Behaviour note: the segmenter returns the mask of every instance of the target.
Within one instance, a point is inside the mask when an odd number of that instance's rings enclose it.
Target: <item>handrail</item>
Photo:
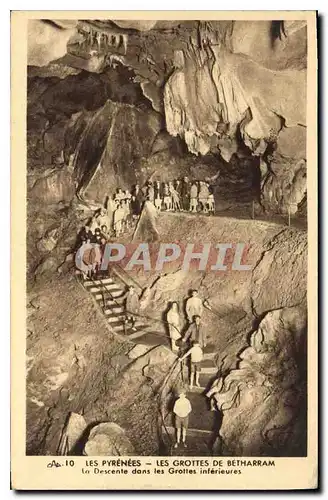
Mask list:
[[[161,406],[164,389],[165,389],[173,373],[179,362],[179,358],[176,358],[169,369],[163,382],[159,390],[160,401],[159,406],[159,410],[161,418],[162,424],[164,427],[167,437],[172,444],[172,441],[165,422],[165,418]],[[104,305],[105,305],[105,301],[103,289],[109,294],[111,298],[117,305],[121,305],[115,298],[104,284],[99,280],[101,283],[101,291]],[[148,317],[144,315],[134,314],[140,317],[143,317],[151,319],[161,323],[170,324],[164,321],[153,318]],[[183,383],[182,372],[180,368],[172,384],[173,385],[176,381],[180,375]],[[167,336],[158,332],[152,332],[156,335],[161,336],[165,336],[167,339]],[[95,282],[96,280],[91,276],[91,281]]]
[[[141,285],[135,279],[129,275],[125,269],[117,263],[111,265],[111,270],[115,271],[117,267],[123,275],[128,277],[130,281],[131,281],[141,290],[143,289]],[[119,275],[119,277],[123,282],[124,280]],[[126,286],[127,285],[129,284],[125,282]]]
[[[124,310],[129,314],[134,317],[135,316],[141,318],[142,318],[155,322],[169,326],[171,326],[176,329],[179,334],[180,334],[180,332],[176,326],[168,322],[169,321],[162,320],[145,315],[129,311],[130,310],[126,309]],[[110,299],[114,301],[116,305],[121,306],[121,305],[113,296],[110,291],[104,283],[103,284],[101,280],[99,280],[101,284],[101,288],[106,290],[105,291],[110,295]],[[157,332],[151,332],[154,334],[163,337],[167,338],[167,335],[163,333]],[[103,290],[102,292],[102,296],[104,307],[106,306]],[[91,277],[92,281],[96,281],[92,278]]]
[[[164,427],[167,436],[170,442],[172,444],[172,440],[169,433],[165,422],[165,418],[162,409],[161,405],[162,403],[162,398],[164,390],[174,370],[179,362],[179,358],[177,358],[173,363],[168,372],[164,380],[160,389],[159,395],[160,397],[159,410],[161,418],[162,424]],[[173,385],[177,379],[180,374],[181,376],[181,370],[179,370],[172,384]]]
[[[173,443],[169,433],[165,422],[165,418],[161,406],[163,393],[166,386],[172,374],[177,366],[179,362],[179,358],[176,358],[173,363],[169,369],[165,378],[159,391],[160,401],[159,406],[159,410],[161,418],[165,431],[170,442]],[[101,281],[101,288],[105,288],[106,292],[110,295],[112,300],[117,304],[120,305],[112,295],[105,285]],[[181,376],[181,368],[177,374],[172,384],[173,385],[176,381],[179,376]],[[152,332],[160,337],[165,335],[157,332]],[[162,320],[154,320],[156,321],[169,324],[169,323]],[[103,303],[105,304],[104,294],[102,289]],[[142,315],[137,315],[144,318],[148,316]],[[93,282],[96,281],[92,276],[91,279]],[[168,337],[165,334],[166,339]],[[153,320],[155,318],[150,318]]]

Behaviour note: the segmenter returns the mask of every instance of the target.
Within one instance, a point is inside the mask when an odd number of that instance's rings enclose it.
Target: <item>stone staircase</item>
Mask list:
[[[204,350],[204,355],[201,365],[201,371],[199,379],[200,387],[195,386],[187,391],[187,396],[191,403],[192,409],[189,420],[189,427],[187,433],[187,445],[185,449],[181,443],[178,448],[174,448],[175,438],[174,416],[170,411],[165,418],[165,425],[162,425],[162,436],[169,435],[170,439],[170,454],[177,456],[210,456],[216,427],[217,412],[211,411],[209,401],[205,394],[216,375],[218,370],[214,360],[216,353],[213,346],[209,345]],[[162,345],[170,347],[169,337],[164,331],[160,331],[159,325],[147,318],[139,317],[134,324],[135,330],[132,329],[130,324],[125,324],[124,286],[114,277],[106,277],[94,279],[85,279],[80,275],[81,282],[87,292],[91,294],[103,312],[112,331],[122,337],[136,344],[142,344],[151,346]],[[184,381],[189,379],[187,360],[183,364],[182,373]]]
[[[164,345],[168,347],[170,344],[168,336],[165,332],[155,331],[158,327],[154,321],[153,325],[150,318],[137,318],[134,324],[133,330],[130,323],[125,323],[125,309],[124,298],[125,292],[124,285],[120,283],[118,279],[111,277],[98,278],[93,280],[89,279],[84,279],[80,273],[76,273],[80,275],[81,282],[88,293],[90,293],[98,304],[106,318],[107,323],[113,332],[123,336],[137,344],[144,344],[152,346],[159,345]]]
[[[191,389],[187,389],[187,397],[191,403],[192,409],[189,419],[189,423],[186,442],[187,446],[186,448],[181,444],[176,448],[173,447],[176,440],[176,431],[174,425],[174,417],[171,411],[167,416],[165,420],[165,425],[162,426],[162,432],[164,436],[167,432],[171,439],[171,455],[178,456],[211,456],[212,452],[212,445],[216,436],[215,431],[217,427],[217,412],[210,410],[210,403],[205,394],[209,388],[217,373],[218,369],[215,364],[214,359],[216,354],[213,349],[213,346],[209,345],[204,349],[204,357],[201,363],[201,371],[199,379],[200,387],[195,386]],[[183,369],[184,373],[184,379],[189,381],[189,375],[186,365]]]

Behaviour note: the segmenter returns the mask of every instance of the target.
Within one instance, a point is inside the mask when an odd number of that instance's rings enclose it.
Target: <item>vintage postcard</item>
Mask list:
[[[76,489],[141,490],[249,490],[314,489],[318,488],[317,429],[317,54],[316,11],[217,12],[12,11],[12,187],[12,488],[20,490]]]

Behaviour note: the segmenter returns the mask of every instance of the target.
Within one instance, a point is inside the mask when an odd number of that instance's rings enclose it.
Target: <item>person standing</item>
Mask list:
[[[114,213],[114,226],[115,236],[117,237],[121,235],[123,231],[124,222],[125,214],[124,204],[123,200],[121,201],[120,201]]]
[[[193,182],[190,189],[190,204],[189,211],[195,213],[197,212],[198,198],[198,187],[196,182]]]
[[[131,320],[131,327],[133,331],[136,331],[136,328],[134,327],[136,320],[136,316],[134,315],[138,315],[140,310],[140,305],[139,296],[135,288],[131,285],[128,290],[126,294],[126,300],[125,304],[126,308],[126,323]]]
[[[187,343],[187,342],[192,345],[196,340],[199,343],[202,348],[206,348],[206,340],[203,329],[201,325],[201,321],[200,316],[196,315],[194,317],[194,321],[190,324],[185,334],[183,339],[183,343]]]
[[[190,206],[190,187],[191,189],[190,183],[188,177],[185,176],[182,181],[181,184],[181,196],[182,208],[184,211],[188,211]]]
[[[153,185],[151,181],[148,182],[147,191],[147,200],[154,204],[154,200],[155,194]]]
[[[192,290],[191,296],[186,302],[186,311],[187,317],[190,323],[193,321],[194,316],[198,316],[201,318],[203,311],[203,303],[201,298],[199,297],[198,290]]]
[[[203,181],[200,182],[199,200],[200,208],[203,213],[207,213],[208,209],[207,208],[208,199],[209,195],[209,190],[207,184]]]
[[[181,211],[180,199],[178,191],[174,188],[173,183],[170,182],[169,185],[169,189],[171,196],[171,200],[173,211]]]
[[[159,182],[158,180],[154,182],[154,193],[155,199],[157,198],[161,198],[161,187],[160,180]]]
[[[131,200],[130,206],[131,210],[132,218],[134,220],[138,219],[139,216],[141,211],[141,208],[139,200],[137,199],[135,195],[132,195]]]
[[[83,227],[78,236],[78,241],[77,243],[79,247],[82,243],[85,243],[88,239],[91,241],[93,237],[93,234],[88,225],[87,225]]]
[[[176,345],[176,341],[181,338],[181,321],[179,313],[179,308],[177,302],[173,302],[170,308],[167,313],[167,318],[169,333],[171,341],[171,347],[173,352],[175,353],[179,351],[179,347]]]
[[[175,402],[173,409],[173,412],[175,416],[175,422],[176,434],[177,438],[174,447],[175,449],[179,446],[181,439],[182,435],[182,442],[184,447],[186,447],[186,437],[188,426],[189,420],[189,416],[192,410],[191,404],[185,393],[181,392],[178,398]]]
[[[141,212],[143,206],[144,198],[143,192],[141,190],[139,184],[136,184],[133,189],[132,193],[132,197],[131,202],[133,199],[134,207],[134,215],[139,216]]]
[[[172,200],[170,192],[169,184],[168,183],[164,183],[163,188],[163,199],[164,207],[165,211],[170,211],[172,208]]]
[[[106,210],[103,206],[100,210],[96,220],[100,228],[104,225],[105,225],[108,227],[110,227],[110,219],[108,215],[107,208]]]
[[[215,211],[215,205],[214,194],[211,192],[210,192],[207,203],[208,209],[209,214],[210,214],[214,215]]]
[[[186,357],[190,356],[190,390],[192,390],[194,380],[196,386],[200,388],[199,378],[201,370],[201,362],[203,359],[203,351],[198,341],[194,341],[192,346],[179,360],[181,363]]]

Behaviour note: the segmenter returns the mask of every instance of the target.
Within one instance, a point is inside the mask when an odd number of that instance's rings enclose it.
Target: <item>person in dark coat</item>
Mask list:
[[[78,236],[77,246],[79,247],[82,243],[88,241],[86,240],[90,240],[90,242],[93,238],[93,234],[89,227],[89,226],[85,225],[81,230]]]
[[[138,293],[136,289],[131,285],[128,290],[124,296],[125,300],[125,304],[126,310],[125,312],[126,316],[125,322],[127,323],[131,320],[131,326],[133,331],[136,331],[135,324],[137,317],[136,315],[138,315],[140,310],[140,302]]]
[[[183,343],[187,343],[187,342],[192,345],[196,340],[200,345],[202,349],[203,348],[206,347],[206,337],[204,333],[203,329],[200,323],[201,318],[197,315],[195,315],[193,319],[195,320],[190,324],[182,340]]]
[[[181,196],[181,200],[182,208],[185,212],[189,210],[190,202],[190,183],[189,179],[186,176],[182,179],[180,188]]]

